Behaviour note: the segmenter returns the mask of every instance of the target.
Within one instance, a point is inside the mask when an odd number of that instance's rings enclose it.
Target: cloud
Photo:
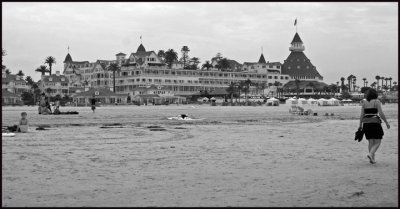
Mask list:
[[[262,46],[267,60],[283,62],[289,54],[288,47],[295,32],[294,19],[298,18],[298,31],[306,46],[306,54],[324,77],[327,83],[335,82],[341,77],[351,73],[359,76],[380,73],[397,77],[398,35],[398,16],[397,3],[308,3],[304,2],[294,3],[272,3],[268,2],[246,3],[212,3],[208,2],[178,3],[174,2],[160,3],[74,3],[68,2],[46,3],[17,3],[5,2],[3,6],[3,47],[7,50],[9,55],[5,57],[4,63],[14,72],[21,69],[36,80],[41,76],[33,70],[43,63],[45,57],[52,55],[57,59],[56,70],[62,70],[62,63],[67,52],[67,46],[71,46],[71,55],[74,60],[83,60],[94,61],[98,59],[114,59],[115,53],[122,52],[128,54],[135,51],[140,43],[140,34],[147,50],[174,49],[178,52],[183,45],[187,45],[191,49],[190,56],[200,57],[201,61],[210,60],[218,51],[229,58],[242,62],[258,60]]]

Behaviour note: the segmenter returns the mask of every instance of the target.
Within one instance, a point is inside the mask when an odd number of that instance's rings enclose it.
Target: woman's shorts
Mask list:
[[[364,123],[363,126],[363,131],[365,135],[366,139],[382,139],[382,138],[384,134],[382,127],[380,123]]]

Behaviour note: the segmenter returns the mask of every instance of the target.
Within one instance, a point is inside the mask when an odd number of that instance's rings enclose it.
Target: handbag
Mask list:
[[[363,128],[359,128],[355,133],[355,141],[359,141],[358,142],[362,141],[364,133],[362,129]]]

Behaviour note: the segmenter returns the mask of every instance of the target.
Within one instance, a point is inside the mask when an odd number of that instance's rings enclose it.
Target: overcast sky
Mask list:
[[[99,59],[113,60],[118,52],[129,54],[136,51],[140,43],[140,35],[147,51],[173,48],[177,52],[186,44],[190,49],[189,56],[199,57],[201,62],[209,60],[219,51],[225,57],[241,62],[258,62],[262,46],[266,60],[274,62],[278,61],[282,63],[288,56],[290,43],[295,33],[294,20],[298,18],[298,31],[306,48],[305,53],[329,85],[351,74],[358,77],[358,85],[362,85],[362,78],[366,77],[370,84],[376,75],[391,77],[396,81],[398,76],[398,3],[244,3],[87,3],[29,3],[22,3],[2,3],[2,44],[8,55],[2,61],[14,74],[20,70],[38,80],[41,74],[33,72],[36,68],[44,63],[45,56],[54,56],[57,62],[52,71],[63,70],[63,63],[69,45],[71,55],[74,61],[88,61],[93,62]]]

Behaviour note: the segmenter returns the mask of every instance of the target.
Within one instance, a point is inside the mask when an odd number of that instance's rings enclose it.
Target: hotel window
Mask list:
[[[273,65],[269,65],[269,68],[273,68]]]
[[[286,77],[284,78],[287,80],[290,78]]]
[[[280,66],[278,64],[277,68],[280,69]]]
[[[272,79],[272,76],[268,76],[268,79]]]
[[[254,66],[251,66],[251,69],[254,69]]]
[[[262,68],[266,68],[266,66],[264,65],[262,65]]]
[[[266,75],[262,75],[262,78],[266,78]]]
[[[142,82],[145,82],[146,80],[147,79],[142,79]]]
[[[274,79],[278,79],[278,76],[274,76]]]
[[[283,76],[281,76],[280,79],[283,79]]]
[[[152,79],[148,79],[148,82],[152,82]]]

